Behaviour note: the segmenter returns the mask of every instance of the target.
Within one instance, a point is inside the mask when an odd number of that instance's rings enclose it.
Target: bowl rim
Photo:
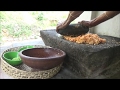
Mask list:
[[[18,49],[18,53],[19,52],[26,49],[32,48],[36,47],[33,45],[25,45],[27,46],[22,46],[22,47]]]
[[[65,57],[66,55],[66,54],[63,50],[56,48],[51,47],[53,48],[49,48],[45,47],[47,48],[41,47],[39,48],[40,50],[41,48],[44,49],[53,49],[58,50],[63,53],[62,55],[54,57],[50,57],[46,58],[42,57],[39,58],[39,57],[32,57],[24,55],[23,56],[23,52],[29,50],[34,49],[38,49],[38,48],[31,48],[23,50],[19,52],[19,56],[21,57],[21,56],[26,58],[33,59],[34,58],[35,60],[39,60],[39,59],[43,60],[47,60],[50,59],[48,60],[57,58],[61,57]],[[22,60],[22,59],[21,58],[21,60]]]

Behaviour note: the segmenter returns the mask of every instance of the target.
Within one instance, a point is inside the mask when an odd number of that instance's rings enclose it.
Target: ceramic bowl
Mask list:
[[[5,62],[7,62],[11,65],[14,66],[19,65],[23,62],[22,61],[19,56],[18,54],[20,54],[18,52],[14,51],[10,51],[3,53],[3,59],[7,61]]]
[[[67,54],[63,51],[59,49],[55,48],[30,48],[32,49],[28,49],[20,51],[19,55],[24,64],[25,64],[30,67],[36,69],[43,70],[47,70],[55,67],[61,64],[61,62],[62,64],[66,55]]]

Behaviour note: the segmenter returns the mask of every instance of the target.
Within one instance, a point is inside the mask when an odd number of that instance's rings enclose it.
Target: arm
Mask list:
[[[56,30],[64,28],[67,26],[74,20],[81,15],[84,11],[70,11],[68,16],[66,20],[62,23],[57,26]]]
[[[70,24],[71,22],[81,15],[84,11],[70,11],[68,16],[66,20],[66,23]]]
[[[80,23],[85,26],[92,27],[93,27],[100,24],[101,23],[106,21],[112,18],[120,13],[120,11],[106,11],[106,12],[97,17],[92,20],[88,21],[84,21],[84,20],[80,22],[77,23]]]
[[[106,11],[106,12],[96,18],[91,21],[90,26],[95,26],[110,19],[114,17],[115,16],[120,13],[120,11]]]

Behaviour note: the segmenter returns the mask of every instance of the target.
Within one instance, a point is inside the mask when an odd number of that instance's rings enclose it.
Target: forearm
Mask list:
[[[74,20],[81,15],[84,11],[70,11],[68,16],[66,20],[67,23],[69,24]]]
[[[95,26],[99,24],[112,18],[118,14],[120,13],[120,11],[106,11],[106,12],[102,14],[96,18],[90,21],[90,27],[91,27]]]

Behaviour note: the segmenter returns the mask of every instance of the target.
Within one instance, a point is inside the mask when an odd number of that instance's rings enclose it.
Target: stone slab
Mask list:
[[[110,36],[102,35],[98,35],[102,38],[104,38],[108,41],[106,43],[102,44],[96,45],[80,44],[68,41],[58,36],[58,34],[55,29],[50,29],[52,30],[46,30],[40,31],[41,38],[42,38],[45,45],[53,47],[58,48],[66,52],[67,55],[64,64],[65,62],[65,67],[69,68],[74,73],[80,77],[85,78],[116,78],[120,78],[120,75],[117,74],[120,72],[120,38]]]

